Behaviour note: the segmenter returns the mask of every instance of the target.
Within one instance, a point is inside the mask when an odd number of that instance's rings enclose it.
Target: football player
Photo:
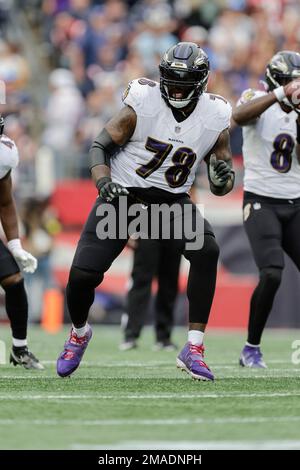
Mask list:
[[[209,62],[206,53],[194,43],[178,43],[166,52],[160,63],[160,84],[144,78],[132,81],[123,96],[124,106],[118,114],[109,121],[96,139],[91,149],[91,171],[99,196],[84,227],[71,268],[67,289],[67,301],[73,325],[70,336],[57,362],[57,371],[60,376],[68,376],[77,368],[92,335],[91,329],[87,322],[89,309],[94,299],[94,290],[101,282],[105,273],[127,243],[127,239],[98,239],[96,233],[96,227],[101,217],[96,215],[102,203],[110,203],[119,211],[118,196],[127,196],[129,210],[131,202],[141,201],[144,205],[159,204],[189,206],[194,219],[202,217],[189,197],[188,192],[193,182],[197,165],[201,160],[206,159],[211,191],[218,196],[226,195],[233,187],[234,180],[228,130],[231,116],[231,106],[224,98],[205,93],[209,74]],[[213,380],[214,376],[203,359],[203,338],[214,294],[219,250],[211,226],[204,220],[204,240],[202,249],[186,249],[187,238],[176,240],[179,249],[190,262],[187,292],[189,303],[189,325],[188,340],[177,359],[177,366],[196,379]],[[174,224],[175,219],[171,218],[163,224]]]
[[[244,178],[244,225],[259,272],[259,282],[251,298],[247,341],[240,357],[240,365],[257,368],[266,368],[260,348],[261,337],[277,291],[281,281],[282,271],[284,267],[284,252],[289,256],[300,270],[300,247],[299,240],[300,218],[300,110],[297,106],[300,95],[300,54],[292,51],[281,51],[276,54],[267,65],[265,74],[268,91],[247,90],[243,93],[233,114],[234,121],[243,127],[243,154],[245,171]]]
[[[12,193],[12,182],[11,173],[12,169],[16,168],[19,159],[17,147],[13,141],[3,134],[4,126],[4,119],[0,116],[0,219],[7,241],[7,247],[0,239],[0,284],[5,292],[5,301],[6,311],[10,321],[12,332],[12,348],[10,356],[10,363],[23,366],[27,369],[45,369],[39,361],[28,349],[27,342],[28,306],[26,292],[24,286],[24,281],[20,271],[19,264],[26,273],[34,273],[37,267],[37,260],[29,253],[23,249],[19,237],[17,215],[16,209]]]

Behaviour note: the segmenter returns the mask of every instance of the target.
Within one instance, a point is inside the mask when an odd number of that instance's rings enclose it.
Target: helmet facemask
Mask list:
[[[265,76],[269,91],[272,91],[277,88],[281,86],[285,86],[292,81],[300,78],[300,55],[293,52],[287,51],[282,51],[275,55],[267,66]],[[299,114],[300,110],[293,105],[286,97],[283,102],[287,107],[293,109]]]
[[[167,68],[160,64],[160,71],[161,75],[160,82],[160,88],[162,96],[169,105],[178,109],[184,108],[193,102],[197,101],[202,93],[206,90],[208,80],[209,72],[206,68],[202,71],[192,71],[184,70],[184,67],[171,69],[171,67]],[[181,64],[176,64],[177,68]]]

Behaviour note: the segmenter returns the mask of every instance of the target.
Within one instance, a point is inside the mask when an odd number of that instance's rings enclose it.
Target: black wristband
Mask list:
[[[297,118],[296,123],[296,140],[299,145],[300,143],[300,123]]]
[[[96,182],[96,187],[100,193],[101,188],[107,183],[112,181],[110,177],[101,177],[103,178],[99,178]]]

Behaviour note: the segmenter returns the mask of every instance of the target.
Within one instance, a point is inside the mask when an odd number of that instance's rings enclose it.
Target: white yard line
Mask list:
[[[300,449],[300,440],[266,440],[262,441],[183,441],[127,441],[116,444],[103,446],[103,444],[96,445],[94,444],[85,444],[75,443],[70,446],[70,449],[75,450],[156,450],[218,450],[267,450]]]
[[[244,398],[248,399],[255,398],[271,398],[294,397],[300,396],[300,390],[294,390],[296,391],[282,392],[275,392],[269,393],[265,392],[249,393],[237,393],[233,392],[186,394],[167,393],[137,394],[78,394],[74,395],[68,394],[50,394],[28,395],[20,393],[19,395],[12,395],[10,391],[8,395],[0,394],[0,401],[9,401],[26,400],[30,401],[39,400],[105,400],[138,400],[161,399],[176,399],[180,400],[221,398]]]
[[[217,424],[223,425],[226,424],[257,424],[278,422],[285,423],[300,422],[300,416],[277,417],[272,416],[268,417],[245,417],[209,418],[173,419],[109,419],[83,420],[79,419],[75,420],[68,420],[64,419],[60,420],[56,419],[48,419],[42,420],[38,419],[0,419],[0,425],[16,425],[67,426],[85,426],[89,427],[98,426],[136,426],[140,425],[145,426],[176,426],[180,425]]]

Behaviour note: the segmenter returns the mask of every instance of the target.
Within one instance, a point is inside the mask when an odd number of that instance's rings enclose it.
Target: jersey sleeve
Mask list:
[[[221,132],[226,129],[230,127],[230,123],[232,114],[232,108],[229,102],[224,100],[224,101],[220,107],[219,122],[219,127]]]
[[[146,116],[155,113],[156,93],[152,93],[158,90],[158,83],[148,79],[144,78],[140,78],[130,82],[124,92],[122,98],[123,103],[133,108],[138,115]]]
[[[230,127],[230,124],[232,112],[232,108],[230,104],[226,99],[219,95],[209,94],[209,102],[211,103],[213,111],[211,116],[210,123],[211,127],[220,133],[224,130]]]
[[[0,142],[0,179],[5,177],[10,171],[16,168],[19,162],[19,155],[17,147],[15,143],[10,139],[3,135]]]
[[[237,106],[244,104],[256,98],[263,96],[268,93],[262,91],[253,89],[249,88],[250,89],[246,89],[241,95],[237,103]]]

